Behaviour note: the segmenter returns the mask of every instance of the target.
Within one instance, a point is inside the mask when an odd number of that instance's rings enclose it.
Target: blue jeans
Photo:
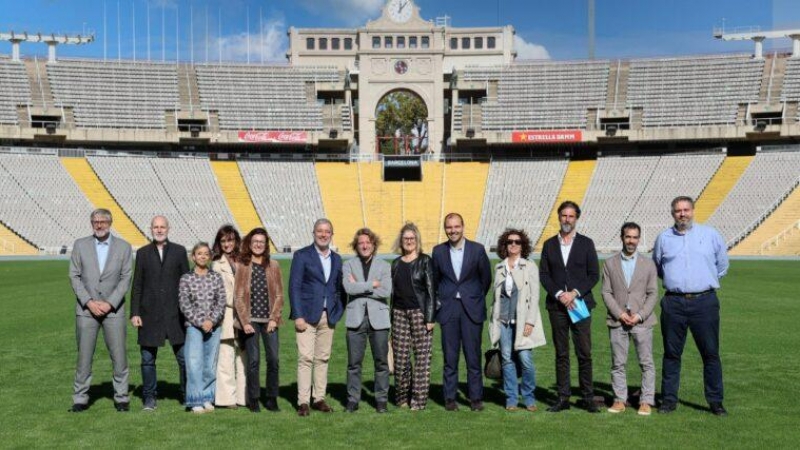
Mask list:
[[[214,402],[216,382],[216,369],[220,338],[220,327],[216,327],[210,333],[204,333],[202,329],[191,326],[187,328],[185,347],[187,382],[187,388],[185,406],[188,408]]]
[[[500,348],[502,361],[503,381],[504,389],[506,396],[506,407],[517,406],[518,402],[518,394],[519,388],[516,364],[512,358],[512,354],[516,353],[518,359],[522,370],[521,394],[526,407],[535,405],[535,397],[534,393],[536,384],[535,375],[535,368],[532,356],[532,351],[528,349],[513,351],[516,332],[516,324],[505,324],[501,323]]]
[[[150,398],[155,399],[157,396],[157,381],[156,362],[158,351],[158,347],[140,346],[141,360],[141,368],[143,384],[142,389],[142,395],[144,401]],[[184,355],[184,344],[171,345],[179,367],[180,385],[181,397],[185,396],[186,380],[186,373]]]

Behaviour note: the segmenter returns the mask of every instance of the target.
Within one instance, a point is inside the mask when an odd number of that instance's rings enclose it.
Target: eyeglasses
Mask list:
[[[517,239],[509,239],[508,241],[507,239],[506,245],[521,245],[522,243],[522,241]]]
[[[402,239],[405,241],[415,241],[416,239],[416,237],[414,236],[404,236]]]
[[[94,225],[105,224],[109,224],[110,222],[110,220],[93,220],[90,222]]]

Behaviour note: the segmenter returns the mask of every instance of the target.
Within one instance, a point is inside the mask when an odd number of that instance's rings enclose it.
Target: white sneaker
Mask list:
[[[214,411],[215,407],[214,406],[211,402],[206,402],[202,405],[206,412],[207,411]]]
[[[202,414],[206,412],[206,410],[204,407],[200,406],[195,406],[191,408],[191,412],[195,414]]]

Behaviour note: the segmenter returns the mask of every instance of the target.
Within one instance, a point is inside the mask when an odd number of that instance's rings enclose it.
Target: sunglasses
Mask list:
[[[522,243],[522,241],[517,239],[509,239],[508,241],[507,239],[506,245],[521,245]]]

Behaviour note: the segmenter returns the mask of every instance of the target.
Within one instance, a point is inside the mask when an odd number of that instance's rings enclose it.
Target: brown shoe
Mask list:
[[[529,412],[536,412],[538,411],[538,407],[535,405],[529,405],[531,406],[527,406],[526,409]]]
[[[520,409],[516,406],[508,406],[504,409],[509,412],[515,412],[519,410]]]
[[[620,401],[615,401],[614,403],[607,411],[611,413],[620,413],[624,412],[626,408],[624,403]]]
[[[306,417],[310,415],[310,412],[309,405],[304,403],[300,405],[297,411],[299,417]]]
[[[638,410],[638,415],[648,416],[651,415],[651,407],[649,404],[645,403],[641,403],[641,404]]]
[[[459,408],[457,403],[454,399],[452,400],[446,400],[445,403],[445,407],[446,411],[458,411]]]
[[[321,400],[316,402],[312,403],[311,408],[318,411],[325,413],[329,413],[333,412],[333,408],[330,407],[325,401],[326,400]]]

